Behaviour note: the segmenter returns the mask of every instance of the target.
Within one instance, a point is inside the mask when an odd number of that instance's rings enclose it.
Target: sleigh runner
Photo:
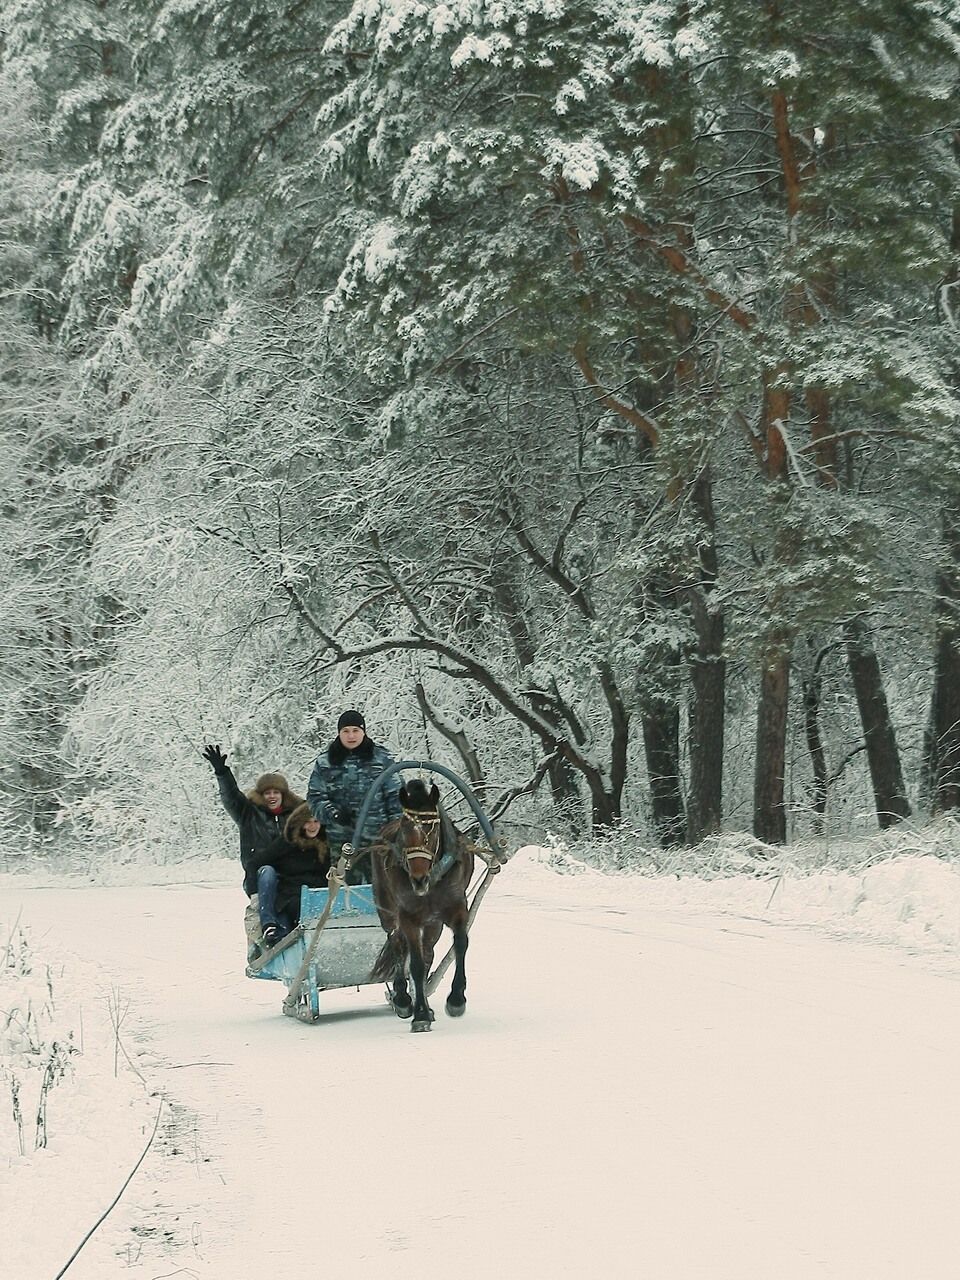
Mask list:
[[[457,851],[468,850],[471,869],[475,853],[485,866],[483,874],[470,885],[466,926],[468,932],[490,881],[507,859],[472,791],[450,769],[431,761],[401,761],[391,765],[370,787],[356,820],[353,845],[345,845],[343,855],[330,871],[328,889],[301,888],[300,924],[275,947],[247,964],[247,977],[285,982],[289,992],[283,1003],[283,1014],[310,1022],[319,1020],[321,991],[383,983],[384,976],[372,976],[379,960],[382,971],[388,938],[383,924],[383,886],[379,911],[373,885],[348,885],[344,879],[370,806],[378,788],[393,773],[402,769],[430,770],[452,781],[466,798],[479,823],[488,847],[471,844],[456,832]],[[433,1014],[422,1009],[426,995],[432,994],[455,955],[453,946],[430,971],[415,1002],[407,998],[406,969],[401,964],[386,997],[400,1017],[413,1017],[412,1030],[428,1030]],[[431,877],[440,880],[451,871],[456,860],[452,847],[442,853],[440,829],[454,833],[456,828],[436,809],[437,847]],[[372,858],[387,857],[390,845],[373,846]],[[448,999],[447,1013],[461,1013],[463,1008],[452,1008]],[[423,819],[423,814],[411,814],[411,823]],[[424,842],[420,832],[416,852],[420,851]],[[415,972],[418,963],[413,956],[411,968]]]

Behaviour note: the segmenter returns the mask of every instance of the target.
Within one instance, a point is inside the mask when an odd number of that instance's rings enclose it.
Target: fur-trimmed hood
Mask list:
[[[302,850],[315,853],[322,860],[326,860],[329,850],[322,823],[319,834],[312,838],[305,835],[304,828],[307,823],[315,819],[309,805],[303,801],[291,814],[284,827],[284,839]]]

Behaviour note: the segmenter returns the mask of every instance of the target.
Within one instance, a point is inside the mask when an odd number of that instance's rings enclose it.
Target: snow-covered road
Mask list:
[[[385,1008],[379,987],[329,993],[320,1025],[308,1026],[280,1017],[281,986],[242,977],[239,891],[233,885],[17,890],[37,950],[98,953],[105,979],[133,1002],[141,1028],[139,1067],[169,1100],[163,1133],[117,1208],[70,1269],[69,1280],[97,1280],[120,1275],[235,1280],[310,1271],[344,1280],[420,1280],[424,1274],[456,1274],[464,1280],[600,1276],[668,1280],[948,1280],[960,1274],[960,1126],[958,981],[898,952],[745,918],[646,902],[643,882],[611,879],[583,894],[580,879],[509,871],[487,896],[472,938],[466,1018],[439,1018],[431,1035],[414,1035]]]

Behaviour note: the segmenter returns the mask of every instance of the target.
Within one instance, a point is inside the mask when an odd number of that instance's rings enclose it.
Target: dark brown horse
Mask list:
[[[425,985],[434,959],[434,950],[444,925],[452,930],[456,972],[444,1008],[449,1016],[461,1016],[466,1009],[467,891],[474,871],[474,854],[446,816],[440,813],[438,788],[415,779],[399,791],[402,815],[382,829],[383,847],[373,853],[373,893],[382,926],[388,936],[370,976],[391,983],[391,1005],[401,1018],[413,1017],[412,1031],[429,1031],[434,1017],[427,1000]],[[413,987],[413,999],[408,992],[407,963]]]

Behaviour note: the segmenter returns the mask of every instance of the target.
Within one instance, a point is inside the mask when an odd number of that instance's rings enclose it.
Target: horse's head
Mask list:
[[[414,892],[422,897],[429,891],[431,869],[441,853],[441,821],[439,811],[439,789],[433,784],[428,791],[425,783],[417,778],[401,788],[399,794],[402,811],[398,826],[394,848],[397,861],[406,869]]]

